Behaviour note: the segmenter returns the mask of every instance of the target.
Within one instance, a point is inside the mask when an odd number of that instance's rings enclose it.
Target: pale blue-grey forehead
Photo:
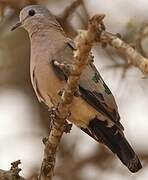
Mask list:
[[[20,19],[22,15],[23,16],[27,16],[28,15],[30,10],[34,10],[35,12],[35,14],[41,14],[47,16],[51,16],[51,14],[49,10],[45,7],[40,5],[30,5],[25,7],[21,10],[20,15]]]

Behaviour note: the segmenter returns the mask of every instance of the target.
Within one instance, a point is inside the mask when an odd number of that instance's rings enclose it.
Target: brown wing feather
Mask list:
[[[120,122],[120,118],[115,100],[111,92],[107,86],[104,82],[97,70],[94,70],[90,64],[89,66],[87,66],[82,75],[80,81],[80,91],[82,95],[82,97],[98,111],[105,115],[119,127],[119,129],[124,129]],[[97,79],[93,79],[94,77],[95,75]]]
[[[120,117],[118,113],[118,109],[114,98],[111,92],[101,77],[94,65],[88,65],[84,71],[83,72],[80,81],[80,92],[82,93],[82,97],[98,111],[100,112],[100,111],[105,115],[107,116],[122,129],[123,129],[123,127],[120,122]]]

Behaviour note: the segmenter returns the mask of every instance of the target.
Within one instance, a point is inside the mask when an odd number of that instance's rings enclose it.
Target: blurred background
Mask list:
[[[10,31],[11,27],[18,21],[18,16],[20,9],[29,4],[41,4],[46,6],[57,18],[70,38],[75,38],[78,29],[87,29],[88,18],[98,13],[102,13],[106,14],[105,23],[107,30],[114,33],[120,33],[123,39],[137,49],[143,55],[148,57],[148,0],[137,0],[133,1],[123,0],[78,0],[76,1],[68,0],[0,0],[0,169],[9,169],[10,163],[21,158],[21,166],[22,170],[21,174],[30,180],[36,177],[42,161],[44,147],[42,143],[42,138],[47,136],[49,128],[49,119],[47,107],[42,104],[39,104],[31,86],[29,71],[29,67],[30,45],[28,36],[24,29],[19,29],[13,32]],[[54,180],[126,180],[148,180],[148,145],[147,141],[148,135],[148,114],[147,110],[148,104],[148,80],[138,69],[127,64],[127,59],[121,54],[113,49],[108,47],[104,49],[97,44],[92,51],[95,58],[95,63],[103,78],[110,88],[115,96],[121,117],[121,121],[125,128],[125,133],[128,139],[142,160],[143,169],[135,174],[131,174],[112,153],[102,145],[98,144],[92,139],[86,135],[74,126],[70,134],[63,136],[58,152]]]

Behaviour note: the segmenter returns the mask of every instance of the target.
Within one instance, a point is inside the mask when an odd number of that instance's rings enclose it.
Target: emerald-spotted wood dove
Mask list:
[[[23,26],[27,31],[29,35],[31,43],[31,51],[30,68],[31,78],[32,84],[38,99],[40,102],[44,102],[49,108],[54,105],[57,105],[61,98],[58,94],[58,91],[62,89],[65,85],[68,75],[59,68],[54,62],[65,63],[71,63],[73,59],[73,50],[75,49],[73,41],[67,37],[65,33],[60,25],[56,20],[54,16],[44,7],[37,5],[32,5],[24,8],[20,13],[20,21],[13,29],[19,26]],[[97,141],[102,143],[106,145],[110,150],[118,156],[122,163],[126,165],[131,172],[136,172],[142,168],[141,164],[137,156],[130,145],[127,141],[123,133],[123,127],[120,122],[120,118],[118,112],[117,106],[113,96],[111,92],[107,86],[104,82],[94,65],[90,62],[84,70],[82,74],[80,80],[79,85],[80,97],[75,96],[70,109],[71,113],[69,120],[74,123],[78,127]]]

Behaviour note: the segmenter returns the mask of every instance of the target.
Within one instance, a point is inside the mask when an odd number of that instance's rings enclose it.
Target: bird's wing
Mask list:
[[[120,128],[123,129],[123,127],[120,122],[120,118],[118,112],[118,110],[114,97],[109,89],[105,83],[94,65],[91,63],[85,68],[81,76],[80,81],[80,91],[82,95],[82,97],[98,111],[102,113],[102,114],[106,116],[112,121]]]
[[[90,61],[90,64],[84,69],[80,78],[79,88],[82,98],[84,99],[92,106],[98,111],[102,113],[104,115],[108,117],[119,129],[123,130],[123,127],[120,122],[120,118],[118,113],[118,109],[114,98],[111,92],[101,77],[95,66]],[[75,47],[73,42],[71,39],[67,38],[65,44],[56,54],[57,54],[57,59],[54,55],[56,61],[69,63],[72,62],[73,56],[73,50],[75,50]],[[56,73],[60,79],[67,79],[67,76],[59,67],[52,64]]]
[[[114,98],[111,92],[101,77],[95,66],[91,62],[83,71],[80,79],[79,88],[81,96],[84,100],[102,114],[105,119],[100,116],[95,117],[94,119],[90,119],[89,123],[87,127],[80,127],[82,131],[83,131],[97,141],[102,143],[106,145],[112,152],[116,154],[119,158],[128,168],[132,172],[137,172],[142,167],[138,157],[135,153],[130,145],[126,139],[123,133],[124,128],[120,122],[120,118],[118,113],[118,109]],[[71,63],[73,57],[73,53],[72,53],[75,48],[72,42],[68,40],[60,51],[56,53],[58,54],[56,61],[63,62]],[[67,76],[69,76],[53,64],[53,68],[55,72],[59,78],[67,80]],[[111,121],[111,125],[110,122],[108,122]]]

